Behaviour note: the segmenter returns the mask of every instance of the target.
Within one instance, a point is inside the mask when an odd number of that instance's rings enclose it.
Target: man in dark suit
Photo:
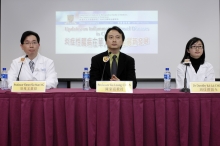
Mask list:
[[[135,62],[133,58],[121,52],[120,51],[121,48],[123,44],[125,37],[124,33],[123,32],[119,27],[115,26],[111,27],[113,28],[109,28],[106,32],[105,37],[106,44],[108,48],[108,50],[93,57],[92,58],[91,62],[90,75],[90,79],[89,84],[90,82],[90,87],[95,89],[96,87],[96,81],[102,81],[100,80],[107,81],[133,81],[133,88],[136,88],[137,84],[135,70]]]

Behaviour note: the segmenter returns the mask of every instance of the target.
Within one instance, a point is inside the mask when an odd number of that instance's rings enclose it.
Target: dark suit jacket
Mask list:
[[[133,58],[121,52],[120,51],[118,63],[117,75],[116,76],[122,81],[133,81],[133,88],[136,88],[137,83],[136,79],[135,68],[135,62]],[[103,62],[103,58],[104,56],[108,56],[108,51],[101,53],[93,57],[92,56],[91,62],[90,75],[90,79],[89,84],[90,82],[90,87],[95,89],[96,87],[96,81],[101,81],[103,71],[105,63],[105,62]],[[110,81],[111,77],[110,65],[110,61],[109,61],[107,62],[106,63],[106,65],[103,77],[103,81]]]

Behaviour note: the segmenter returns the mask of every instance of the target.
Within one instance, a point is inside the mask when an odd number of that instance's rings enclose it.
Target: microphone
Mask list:
[[[26,55],[25,58],[21,58],[22,63],[20,68],[18,76],[16,81],[20,81],[19,80],[20,73],[23,65],[23,62],[26,60],[24,59],[28,57],[28,55]]]
[[[110,52],[109,52],[107,57],[105,61],[104,57],[103,60],[105,62],[102,74],[101,81],[103,81],[103,77],[106,65],[106,62],[110,61],[109,60],[109,55],[112,53]]]
[[[187,77],[186,79],[187,66],[189,66],[190,62],[191,64],[190,59],[185,59],[183,63],[183,65],[184,63],[186,67],[184,81],[184,88],[183,88],[179,91],[184,92],[190,92],[190,90],[191,89],[187,88]]]

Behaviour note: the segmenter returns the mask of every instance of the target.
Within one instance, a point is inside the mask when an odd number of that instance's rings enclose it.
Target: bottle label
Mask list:
[[[90,78],[90,74],[85,74],[84,72],[83,77],[85,79],[89,79]]]
[[[172,77],[168,74],[164,74],[164,79],[166,80],[168,80]]]
[[[8,75],[6,74],[1,74],[1,78],[7,79],[8,77]]]

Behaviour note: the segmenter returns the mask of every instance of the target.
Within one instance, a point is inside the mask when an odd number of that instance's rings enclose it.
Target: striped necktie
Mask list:
[[[34,63],[35,62],[31,61],[29,63],[30,68],[33,74],[34,70]]]

